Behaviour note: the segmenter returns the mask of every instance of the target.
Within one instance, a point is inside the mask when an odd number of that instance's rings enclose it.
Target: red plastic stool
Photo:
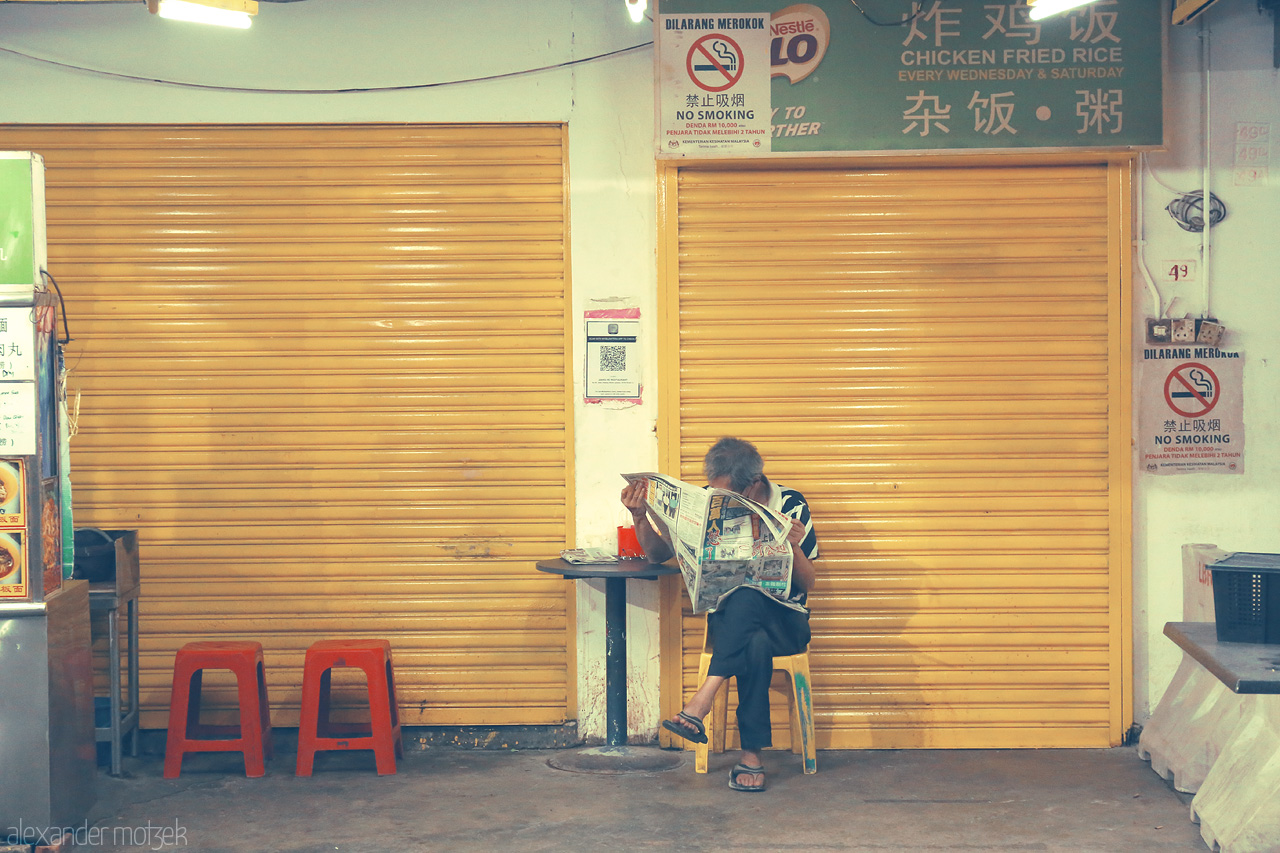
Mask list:
[[[244,754],[246,776],[255,778],[265,776],[265,759],[273,755],[272,736],[261,643],[249,641],[190,642],[179,649],[175,658],[163,778],[178,778],[185,752],[240,751]],[[205,668],[229,670],[236,675],[240,724],[236,725],[199,724],[202,672]]]
[[[315,751],[373,749],[378,775],[396,774],[396,757],[404,757],[396,696],[390,644],[387,640],[328,640],[313,643],[305,654],[296,772],[297,776],[311,776]],[[370,718],[369,725],[333,723],[329,721],[331,673],[333,667],[359,667],[366,675]]]

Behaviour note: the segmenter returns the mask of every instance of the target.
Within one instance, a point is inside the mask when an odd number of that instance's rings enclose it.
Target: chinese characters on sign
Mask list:
[[[20,307],[0,307],[0,381],[30,381],[35,379],[35,362],[33,350],[32,321],[33,308],[29,306]]]
[[[0,453],[8,455],[31,455],[36,453],[36,388],[34,382],[0,383]]]
[[[724,62],[705,62],[702,83],[727,83],[732,67],[768,65],[770,82],[763,108],[754,95],[750,102],[757,115],[769,114],[768,144],[718,149],[744,155],[862,150],[1069,147],[1152,147],[1162,145],[1162,8],[1158,0],[1103,0],[1050,19],[1030,21],[1025,3],[1015,1],[971,3],[949,0],[885,3],[876,26],[846,0],[829,0],[789,5],[773,0],[763,36],[728,50]],[[734,0],[667,0],[662,3],[657,41],[661,69],[674,69],[687,59],[689,38],[676,40],[677,28],[703,22],[712,27],[741,16]],[[676,106],[667,107],[679,75],[660,74],[659,152],[668,156],[718,152],[670,144],[685,128],[672,121]],[[686,76],[699,86],[693,63]]]
[[[1243,353],[1202,346],[1167,346],[1144,348],[1139,379],[1141,409],[1139,429],[1139,465],[1141,470],[1156,474],[1195,473],[1243,473],[1244,426],[1243,421]]]

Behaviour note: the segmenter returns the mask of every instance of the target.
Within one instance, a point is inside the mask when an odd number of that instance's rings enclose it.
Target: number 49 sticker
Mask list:
[[[1197,280],[1197,260],[1182,259],[1184,260],[1165,260],[1160,263],[1160,280],[1170,283],[1178,283]]]

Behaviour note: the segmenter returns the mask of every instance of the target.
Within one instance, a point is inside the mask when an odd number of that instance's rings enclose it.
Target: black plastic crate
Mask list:
[[[1212,573],[1217,639],[1221,642],[1230,642],[1264,644],[1280,644],[1280,554],[1237,552],[1208,566]]]

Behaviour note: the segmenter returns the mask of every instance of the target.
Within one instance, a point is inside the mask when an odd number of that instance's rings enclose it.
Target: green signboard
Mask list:
[[[1158,0],[1102,0],[1041,21],[1030,21],[1026,4],[1009,0],[861,0],[821,0],[791,5],[781,0],[662,0],[657,10],[658,152],[665,156],[798,154],[855,151],[1160,147],[1163,143],[1162,90],[1164,4]]]
[[[36,253],[36,233],[33,164],[32,155],[24,152],[0,152],[0,285],[9,284],[33,285],[39,281]]]

